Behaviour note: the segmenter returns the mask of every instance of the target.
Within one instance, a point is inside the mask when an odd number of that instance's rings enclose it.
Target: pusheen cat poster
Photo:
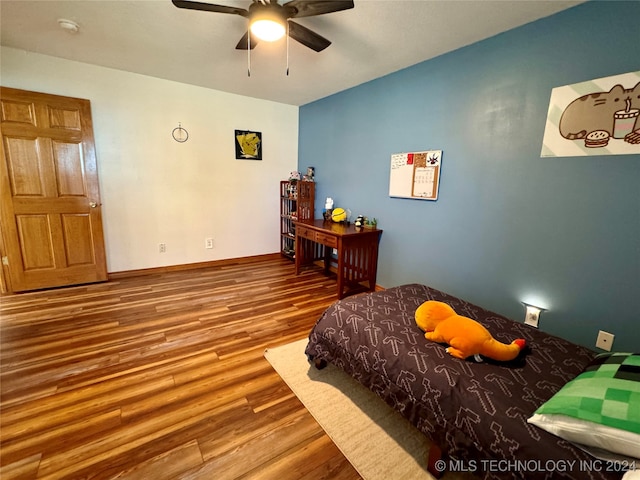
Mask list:
[[[640,71],[607,77],[552,89],[542,148],[541,157],[548,157],[640,154]]]

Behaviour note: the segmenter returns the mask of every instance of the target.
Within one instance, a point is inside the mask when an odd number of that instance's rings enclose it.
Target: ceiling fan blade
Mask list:
[[[248,17],[249,11],[241,8],[211,4],[196,1],[184,0],[172,0],[172,2],[176,7],[186,9],[214,12],[219,13],[236,14],[244,17]]]
[[[325,14],[339,11],[354,8],[354,2],[351,0],[293,0],[283,5],[286,10],[293,12],[294,8],[296,13],[292,13],[289,18],[296,18],[313,16]]]
[[[316,33],[301,25],[291,21],[289,21],[289,36],[293,39],[317,52],[321,51],[328,47],[331,43],[330,41]]]
[[[245,32],[245,33],[238,43],[235,48],[241,50],[247,50],[249,45],[248,46],[249,32]],[[250,48],[252,50],[253,50],[259,41],[257,37],[255,35],[251,35]]]

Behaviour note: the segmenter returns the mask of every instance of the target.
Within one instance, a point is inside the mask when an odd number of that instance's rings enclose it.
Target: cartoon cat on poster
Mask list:
[[[541,155],[542,157],[559,156],[612,155],[627,154],[640,154],[640,71],[638,71],[556,88],[552,90]]]

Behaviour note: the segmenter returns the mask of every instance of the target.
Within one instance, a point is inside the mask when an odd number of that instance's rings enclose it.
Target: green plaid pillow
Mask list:
[[[608,353],[598,355],[588,367],[577,377],[568,383],[548,401],[537,410],[535,414],[560,414],[599,424],[640,434],[640,354],[620,353]]]

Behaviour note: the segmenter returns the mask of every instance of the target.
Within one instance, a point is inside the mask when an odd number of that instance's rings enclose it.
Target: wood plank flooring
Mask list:
[[[0,475],[2,479],[255,479],[357,479],[361,478],[262,355],[265,348],[305,338],[320,313],[336,299],[336,282],[313,268],[295,277],[293,263],[279,256],[212,267],[127,278],[100,284],[0,297],[1,386]]]

